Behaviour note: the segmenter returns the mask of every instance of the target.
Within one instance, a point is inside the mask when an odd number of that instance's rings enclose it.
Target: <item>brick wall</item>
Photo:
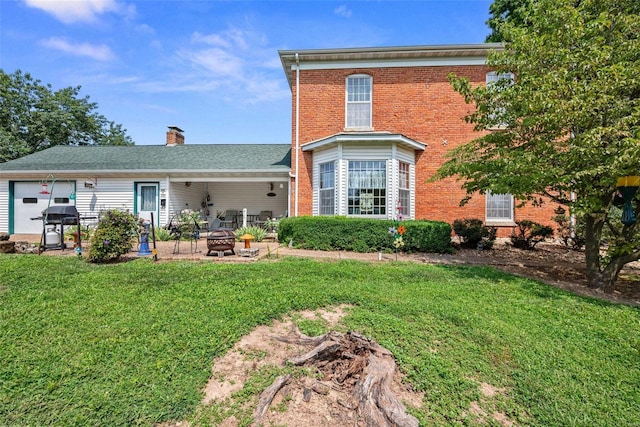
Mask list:
[[[402,134],[409,138],[428,144],[426,151],[416,153],[416,219],[442,220],[450,223],[459,218],[485,218],[485,196],[477,195],[462,208],[458,204],[465,195],[460,183],[451,178],[433,183],[426,183],[444,161],[447,151],[480,135],[473,130],[473,125],[464,122],[464,118],[472,109],[459,94],[454,91],[446,77],[450,73],[466,77],[474,84],[484,84],[488,68],[484,66],[441,66],[437,67],[386,68],[323,70],[301,70],[300,75],[300,145],[345,131],[345,78],[353,74],[365,74],[373,77],[373,126],[375,131],[385,131]],[[311,153],[299,153],[299,215],[310,215],[312,203],[311,178]],[[528,206],[516,210],[516,219],[528,219],[552,225],[550,221],[555,206],[546,203],[541,207]],[[293,76],[292,129],[293,150],[295,154],[295,72]],[[500,231],[500,235],[509,235],[511,227]]]

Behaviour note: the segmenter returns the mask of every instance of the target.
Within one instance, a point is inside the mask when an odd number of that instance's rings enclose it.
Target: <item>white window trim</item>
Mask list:
[[[495,71],[492,71],[485,74],[485,85],[488,86],[498,81],[503,80],[509,80],[512,85],[515,79],[515,75],[511,72],[505,73],[499,73]],[[503,130],[508,127],[505,123],[501,123],[488,127],[488,130]]]
[[[346,77],[345,82],[345,130],[373,130],[373,123],[372,119],[373,111],[373,76],[366,74],[354,74]],[[348,98],[348,83],[350,78],[368,78],[370,83],[370,98],[368,102],[369,106],[369,126],[354,126],[352,127],[348,125],[348,106],[350,102]]]
[[[332,160],[331,161],[323,162],[318,165],[318,193],[317,198],[318,208],[317,212],[318,216],[326,216],[335,215],[337,210],[337,166],[336,161]],[[333,172],[334,176],[333,181],[333,187],[322,188],[321,184],[322,182],[322,165],[332,164],[333,168]],[[333,193],[333,213],[321,213],[322,209],[322,195],[324,189],[326,191],[331,190]]]
[[[399,202],[401,199],[401,191],[406,191],[408,194],[408,201],[409,201],[407,206],[403,206],[403,211],[405,207],[407,212],[402,214],[405,218],[411,216],[411,207],[413,204],[412,198],[411,181],[411,164],[402,160],[397,160],[397,171],[398,183],[396,191],[397,192],[396,197]],[[406,165],[406,178],[408,182],[406,188],[401,185],[402,181],[400,178],[401,165]]]
[[[485,222],[487,225],[498,226],[511,226],[515,225],[515,208],[514,199],[513,195],[507,194],[498,194],[495,196],[501,196],[505,195],[510,197],[510,217],[496,218],[489,218],[488,213],[489,209],[488,205],[489,201],[492,196],[491,192],[487,191],[485,195]]]
[[[389,198],[393,188],[389,174],[388,159],[381,158],[375,159],[374,158],[366,159],[355,157],[353,158],[346,159],[346,171],[347,173],[345,177],[347,193],[346,195],[345,206],[347,210],[347,216],[351,217],[372,218],[387,218],[389,215]],[[385,174],[384,184],[385,196],[385,201],[384,205],[377,205],[379,206],[383,206],[385,210],[385,214],[366,213],[352,214],[348,213],[349,207],[349,192],[350,188],[349,175],[349,168],[352,162],[378,162],[384,165],[383,169]],[[372,210],[376,207],[372,204],[371,209]]]

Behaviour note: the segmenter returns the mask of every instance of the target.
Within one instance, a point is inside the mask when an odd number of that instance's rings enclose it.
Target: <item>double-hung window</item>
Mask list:
[[[319,171],[319,215],[335,215],[335,169],[334,162],[329,162],[327,163],[320,164]]]
[[[514,73],[498,73],[494,71],[486,74],[486,84],[488,88],[497,91],[496,96],[492,98],[492,105],[489,106],[491,110],[490,117],[495,123],[490,127],[493,129],[503,129],[508,125],[504,117],[504,116],[507,111],[507,106],[506,101],[500,92],[509,86],[513,85],[514,79]]]
[[[372,129],[372,77],[364,75],[354,75],[347,77],[346,85],[346,129]]]
[[[497,222],[513,222],[514,218],[514,199],[512,195],[508,194],[493,194],[487,191],[486,196],[486,223]]]
[[[349,215],[386,215],[386,161],[349,161],[348,168],[348,190],[347,211]]]
[[[405,217],[409,215],[409,209],[411,201],[410,196],[410,165],[405,162],[399,162],[398,177],[398,183],[399,181],[398,190],[398,204],[397,208],[398,210],[397,214],[401,214]]]

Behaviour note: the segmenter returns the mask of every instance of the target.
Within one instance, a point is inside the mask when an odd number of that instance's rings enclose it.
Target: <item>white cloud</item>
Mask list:
[[[150,34],[155,34],[156,32],[154,28],[147,24],[140,24],[135,26],[135,30],[139,32],[139,33]]]
[[[54,16],[63,23],[86,22],[92,22],[96,21],[98,15],[110,12],[116,12],[131,16],[135,11],[135,6],[125,6],[120,4],[115,0],[24,0],[29,7],[40,9]]]
[[[252,104],[290,98],[290,92],[285,80],[282,76],[281,65],[275,48],[268,46],[264,37],[254,32],[233,27],[223,31],[205,34],[198,32],[192,33],[190,45],[180,48],[171,59],[167,58],[165,65],[168,73],[164,78],[153,81],[141,82],[135,86],[142,91],[155,93],[182,92],[213,93],[221,99],[238,104]]]
[[[204,35],[196,31],[192,36],[192,41],[198,43],[202,43],[225,48],[231,48],[246,49],[248,48],[247,35],[241,30],[235,28],[231,28],[218,34],[214,34]]]
[[[352,10],[348,9],[346,5],[341,5],[334,9],[335,14],[343,17],[350,18],[352,14]]]
[[[208,72],[223,76],[231,76],[242,71],[242,60],[239,56],[235,56],[231,53],[219,48],[211,48],[209,49],[182,53],[182,56],[194,65],[202,67]]]
[[[107,45],[95,45],[87,43],[74,43],[62,38],[52,37],[42,41],[41,44],[46,47],[60,51],[72,55],[86,57],[101,61],[109,61],[115,59],[115,55]]]

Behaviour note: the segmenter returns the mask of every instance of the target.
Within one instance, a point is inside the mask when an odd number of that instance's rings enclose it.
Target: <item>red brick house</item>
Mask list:
[[[457,218],[481,218],[488,224],[502,227],[500,235],[508,235],[516,220],[527,219],[550,224],[554,206],[545,203],[542,207],[519,207],[510,195],[475,195],[469,203],[460,208],[459,203],[465,195],[460,183],[452,179],[430,183],[426,182],[444,161],[447,151],[480,135],[463,118],[473,108],[465,103],[463,97],[454,91],[447,79],[449,73],[469,78],[473,84],[483,84],[496,76],[485,64],[488,51],[501,48],[501,44],[479,44],[475,45],[458,45],[279,51],[280,56],[292,93],[292,176],[289,212],[291,216],[310,215],[342,215],[392,219],[398,206],[406,218],[440,220],[451,223]]]

